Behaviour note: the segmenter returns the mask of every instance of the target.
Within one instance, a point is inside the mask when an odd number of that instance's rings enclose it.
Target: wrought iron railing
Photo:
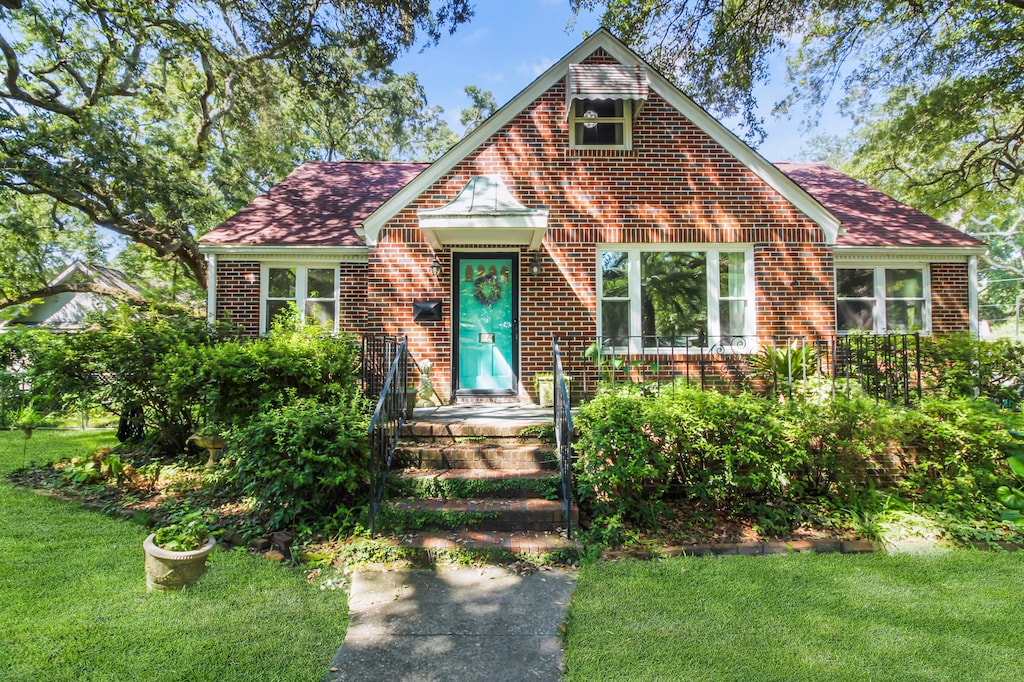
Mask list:
[[[756,338],[737,336],[710,338],[704,335],[665,338],[652,336],[622,337],[562,337],[562,355],[570,373],[581,380],[583,395],[592,395],[599,385],[620,382],[697,385],[701,388],[750,388],[791,395],[795,387],[813,377],[827,379],[830,390],[850,390],[856,381],[864,393],[879,401],[907,405],[921,398],[922,384],[919,334],[856,335],[825,337],[795,336]]]
[[[362,346],[361,350],[360,377],[362,387],[364,394],[372,398],[377,398],[380,394],[391,367],[399,351],[405,340],[403,336],[364,334],[361,338]]]
[[[374,533],[376,516],[383,498],[388,474],[392,465],[401,430],[407,416],[407,394],[408,358],[406,338],[402,338],[399,344],[392,349],[387,343],[379,346],[371,344],[373,348],[388,349],[383,355],[390,354],[392,358],[389,369],[380,383],[379,395],[368,431],[370,450],[370,529]],[[364,388],[378,385],[374,375],[367,375],[364,368]],[[370,361],[378,363],[380,355]],[[366,388],[367,394],[372,396],[371,388]],[[363,337],[365,350],[368,337]]]
[[[561,478],[561,486],[567,532],[567,536],[571,539],[573,534],[572,517],[572,443],[574,439],[574,433],[569,396],[564,374],[558,338],[556,335],[553,339],[554,414],[555,432]]]

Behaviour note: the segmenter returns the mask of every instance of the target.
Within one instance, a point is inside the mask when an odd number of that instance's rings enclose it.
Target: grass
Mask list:
[[[321,591],[307,583],[303,572],[238,552],[214,551],[207,571],[196,585],[176,593],[146,594],[141,544],[147,529],[25,490],[0,479],[0,622],[0,650],[9,653],[0,669],[0,680],[320,680],[346,633],[347,601],[344,591]],[[0,432],[0,475],[24,465],[27,458],[42,461],[85,454],[114,440],[111,432],[36,432],[26,444],[20,432]]]
[[[944,555],[813,555],[669,559],[661,562],[629,561],[593,564],[582,569],[570,611],[566,644],[567,680],[972,680],[1013,680],[1020,666],[1019,615],[1024,599],[1021,567],[1024,554],[958,550]]]

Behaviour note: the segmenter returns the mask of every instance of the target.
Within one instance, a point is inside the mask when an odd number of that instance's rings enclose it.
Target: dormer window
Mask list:
[[[631,101],[616,99],[578,99],[573,101],[573,109],[570,119],[570,144],[572,148],[627,149],[631,148]]]
[[[646,71],[639,65],[607,64],[573,64],[569,66],[566,83],[570,147],[574,149],[632,149],[632,119],[649,95]]]

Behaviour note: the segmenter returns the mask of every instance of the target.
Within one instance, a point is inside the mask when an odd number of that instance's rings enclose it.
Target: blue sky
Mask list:
[[[583,40],[583,33],[600,27],[597,15],[582,15],[569,27],[572,16],[568,0],[479,0],[475,5],[475,15],[469,24],[461,26],[454,35],[442,37],[440,44],[403,56],[394,67],[399,72],[417,72],[431,104],[443,107],[451,127],[458,132],[463,131],[458,120],[460,111],[470,104],[462,89],[468,85],[475,85],[492,92],[500,106],[507,102],[545,70]],[[774,118],[770,114],[771,105],[783,94],[783,72],[781,62],[772,84],[757,91],[766,125],[767,138],[758,150],[770,161],[802,160],[801,149],[809,134],[802,130],[797,119]],[[848,131],[849,122],[829,111],[813,134],[843,134]],[[724,120],[724,124],[734,132],[739,132],[737,121]]]

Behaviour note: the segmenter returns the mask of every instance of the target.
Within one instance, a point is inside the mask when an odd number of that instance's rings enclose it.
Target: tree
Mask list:
[[[725,116],[742,115],[748,136],[757,141],[762,132],[752,88],[768,80],[771,57],[782,54],[788,56],[791,93],[778,107],[781,111],[802,102],[811,117],[841,87],[843,108],[858,117],[884,103],[884,116],[876,126],[877,140],[888,148],[890,169],[952,196],[979,191],[1006,191],[1018,183],[1024,168],[1024,0],[967,0],[955,3],[936,0],[810,0],[572,0],[575,10],[604,8],[602,21],[704,106]]]
[[[467,131],[473,129],[492,115],[498,109],[498,105],[492,93],[477,86],[470,85],[465,87],[464,91],[471,101],[471,106],[461,111],[460,121]]]
[[[331,105],[326,96],[341,97],[353,108],[382,82],[393,93],[402,91],[387,66],[422,33],[433,41],[471,16],[468,0],[423,0],[380,0],[362,2],[282,0],[120,0],[3,0],[0,13],[0,187],[49,207],[54,228],[69,218],[107,228],[182,264],[190,278],[205,286],[205,266],[194,239],[305,158],[314,156],[323,148],[307,128],[283,120],[311,101],[314,109]],[[403,115],[430,119],[432,113],[410,105]],[[327,142],[331,153],[343,154],[350,148]],[[420,140],[404,140],[406,154]]]

